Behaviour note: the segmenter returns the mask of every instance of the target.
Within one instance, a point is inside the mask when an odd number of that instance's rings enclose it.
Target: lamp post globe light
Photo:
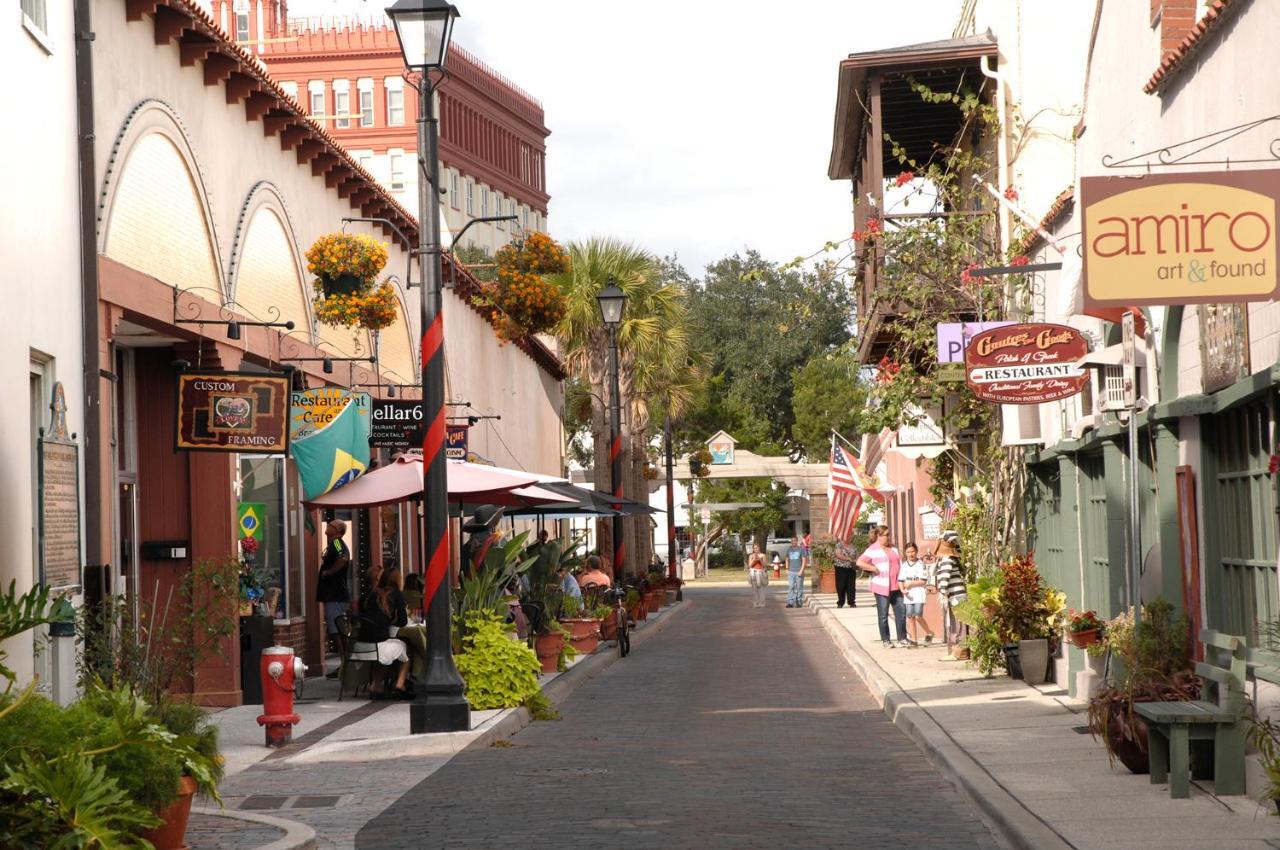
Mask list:
[[[422,397],[429,424],[423,440],[424,485],[421,502],[427,649],[426,668],[422,680],[415,681],[415,696],[410,708],[410,733],[466,731],[470,729],[470,707],[464,695],[465,686],[452,655],[446,462],[444,446],[446,413],[444,384],[439,187],[438,122],[435,112],[433,74],[444,70],[453,23],[459,14],[455,6],[442,0],[399,0],[386,11],[395,29],[407,69],[419,75],[417,135],[418,168],[418,246],[416,250],[421,279],[420,302]]]
[[[609,333],[611,398],[610,403],[610,482],[613,495],[618,498],[623,498],[621,440],[620,428],[621,416],[617,333],[623,317],[627,296],[611,277],[607,285],[597,296],[603,322]],[[623,519],[620,513],[612,517],[613,559],[614,581],[619,584],[622,580],[625,563],[625,551],[623,543]]]

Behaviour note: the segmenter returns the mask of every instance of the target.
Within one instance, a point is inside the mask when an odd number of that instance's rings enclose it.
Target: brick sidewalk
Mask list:
[[[694,606],[681,621],[582,686],[562,705],[563,720],[527,727],[503,748],[468,749],[399,799],[358,833],[357,848],[559,848],[569,846],[645,848],[861,848],[865,850],[993,850],[996,844],[979,817],[884,715],[826,638],[811,611],[783,609],[781,590],[774,584],[767,609],[752,610],[747,588],[685,588]]]
[[[1164,850],[1257,850],[1280,847],[1280,820],[1246,797],[1215,797],[1211,782],[1194,782],[1191,800],[1170,800],[1167,785],[1151,785],[1148,776],[1133,775],[1120,765],[1110,766],[1103,746],[1078,730],[1087,725],[1086,706],[1052,684],[1038,689],[1004,676],[987,679],[963,662],[944,661],[945,648],[887,649],[880,644],[874,606],[837,610],[832,596],[815,596],[809,601],[817,617],[890,715],[999,825],[1014,846],[1094,848],[1160,848]]]

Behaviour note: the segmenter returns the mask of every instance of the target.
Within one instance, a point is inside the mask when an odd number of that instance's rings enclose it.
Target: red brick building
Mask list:
[[[212,0],[213,18],[244,47],[262,58],[277,81],[407,207],[416,209],[416,91],[403,79],[403,61],[394,32],[385,19],[329,18],[290,18],[284,0]],[[443,207],[448,228],[456,232],[472,217],[513,213],[519,225],[476,225],[465,240],[494,251],[522,229],[546,229],[549,196],[546,191],[545,164],[547,130],[541,103],[456,44],[450,47],[448,78],[439,89],[441,179],[447,192]]]

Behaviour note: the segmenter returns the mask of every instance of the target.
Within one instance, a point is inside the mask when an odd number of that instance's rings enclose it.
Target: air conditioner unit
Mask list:
[[[1085,432],[1090,429],[1097,427],[1099,417],[1096,413],[1079,418],[1075,421],[1070,428],[1070,432],[1073,439],[1077,440],[1081,439]]]
[[[1100,391],[1098,398],[1098,407],[1103,412],[1121,411],[1126,409],[1123,367],[1118,365],[1106,365],[1099,371]]]

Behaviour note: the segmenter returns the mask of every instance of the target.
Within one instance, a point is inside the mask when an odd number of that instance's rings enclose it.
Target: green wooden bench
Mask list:
[[[1204,629],[1198,635],[1205,648],[1205,662],[1196,663],[1195,673],[1205,680],[1202,700],[1136,703],[1133,708],[1147,722],[1151,783],[1169,781],[1171,798],[1189,798],[1192,768],[1191,743],[1196,741],[1212,747],[1212,774],[1217,795],[1237,795],[1245,793],[1244,771],[1246,646],[1242,638]]]

